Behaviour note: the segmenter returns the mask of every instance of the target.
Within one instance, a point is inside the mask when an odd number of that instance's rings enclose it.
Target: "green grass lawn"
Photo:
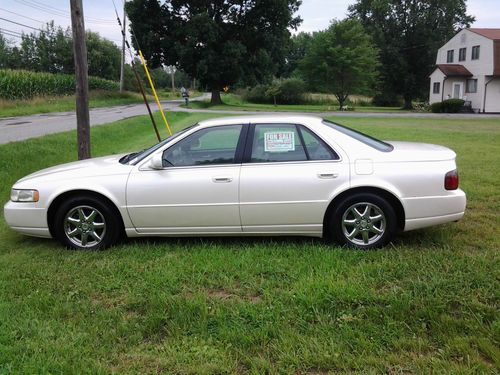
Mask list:
[[[28,115],[44,113],[75,111],[75,97],[72,95],[59,97],[45,97],[35,98],[31,100],[6,100],[0,99],[0,118],[5,117],[23,116]],[[131,104],[139,103],[143,103],[143,98],[139,93],[127,92],[122,93],[97,90],[91,92],[89,104],[90,108],[106,107]],[[160,100],[166,100],[181,99],[180,93],[172,93],[171,91],[159,90],[158,93]],[[148,99],[152,108],[156,108],[153,95],[149,94]],[[192,97],[200,96],[200,92],[192,92]]]
[[[130,240],[105,252],[75,252],[62,249],[55,241],[29,238],[11,232],[0,216],[0,373],[163,373],[182,374],[260,373],[323,374],[331,373],[444,374],[498,373],[500,366],[500,259],[498,151],[500,123],[496,120],[370,119],[343,118],[338,121],[381,138],[429,142],[447,145],[457,152],[462,186],[469,198],[466,217],[460,222],[403,234],[384,250],[365,252],[342,249],[324,244],[321,240],[298,238],[240,238]],[[0,198],[6,202],[10,188],[18,178],[35,170],[75,159],[75,133],[66,133],[0,146]],[[154,143],[155,137],[147,118],[142,117],[92,129],[93,156],[138,150]],[[178,113],[168,116],[176,131],[210,115]]]
[[[295,112],[330,112],[339,111],[338,104],[320,104],[280,105],[250,103],[245,101],[239,96],[232,94],[222,94],[223,105],[211,105],[209,101],[205,101],[191,102],[188,108],[197,109],[226,110],[257,111]],[[365,106],[355,105],[354,107],[356,112],[398,112],[403,113],[408,112],[396,107],[385,107]]]

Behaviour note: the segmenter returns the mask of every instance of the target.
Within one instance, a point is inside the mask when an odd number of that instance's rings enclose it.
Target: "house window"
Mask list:
[[[447,53],[447,63],[453,63],[454,57],[454,50],[448,50]]]
[[[477,79],[467,79],[466,86],[466,93],[476,93],[477,91]]]
[[[480,46],[473,46],[472,49],[472,54],[471,59],[474,60],[478,60],[480,56]]]
[[[433,85],[433,94],[439,94],[440,92],[440,82],[434,82]]]
[[[459,61],[465,61],[466,59],[466,48],[460,48],[459,51]]]

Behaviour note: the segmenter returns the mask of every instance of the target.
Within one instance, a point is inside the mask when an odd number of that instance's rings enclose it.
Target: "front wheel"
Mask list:
[[[119,240],[121,232],[120,222],[115,213],[109,206],[98,199],[89,195],[88,197],[72,197],[62,204],[56,212],[54,230],[55,236],[62,244],[71,249],[86,250],[99,250],[113,245]]]
[[[331,232],[335,240],[341,244],[356,248],[363,249],[379,248],[384,246],[391,241],[397,230],[397,220],[395,212],[392,206],[383,198],[374,194],[366,193],[364,194],[358,194],[345,198],[334,210],[330,220]]]

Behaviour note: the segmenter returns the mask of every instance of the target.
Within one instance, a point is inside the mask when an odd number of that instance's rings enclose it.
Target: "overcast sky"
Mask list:
[[[69,9],[69,0],[0,0],[0,17],[37,28],[43,23],[53,19],[57,25],[65,27],[70,26]],[[332,19],[342,19],[346,16],[348,5],[354,2],[354,0],[304,0],[299,13],[303,20],[299,31],[315,31],[325,29]],[[115,20],[115,15],[112,0],[83,0],[84,6],[84,12],[86,19],[86,28],[99,32],[103,36],[120,44],[120,32]],[[468,12],[476,17],[476,21],[473,26],[487,28],[500,28],[500,0],[468,0]],[[28,28],[0,19],[0,29],[18,32],[26,32],[33,31]],[[122,7],[122,0],[114,0],[118,7]],[[46,12],[50,8],[54,8],[54,12]],[[7,12],[13,12],[17,14]]]

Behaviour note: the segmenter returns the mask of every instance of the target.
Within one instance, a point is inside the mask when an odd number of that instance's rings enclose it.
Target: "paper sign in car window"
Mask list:
[[[295,147],[294,132],[266,132],[264,134],[265,148],[265,152],[285,152],[294,151]]]

